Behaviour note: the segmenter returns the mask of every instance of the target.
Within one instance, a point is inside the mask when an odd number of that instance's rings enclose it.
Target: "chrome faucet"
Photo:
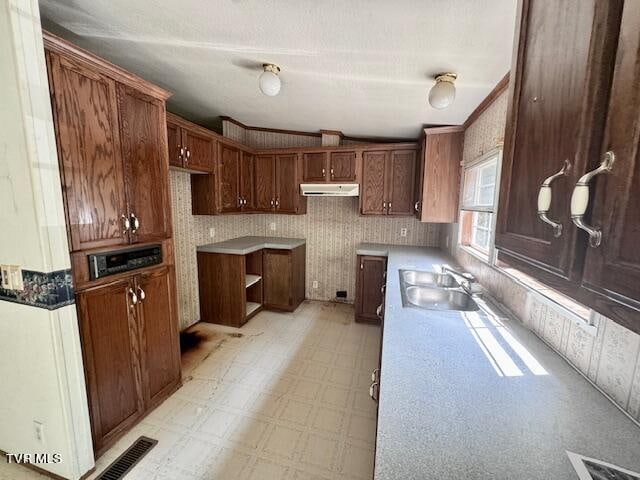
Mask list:
[[[474,289],[472,284],[477,284],[477,280],[475,276],[469,273],[465,272],[461,272],[447,265],[442,265],[441,268],[442,273],[447,273],[451,274],[465,292],[470,295],[479,295],[480,293],[479,289]]]

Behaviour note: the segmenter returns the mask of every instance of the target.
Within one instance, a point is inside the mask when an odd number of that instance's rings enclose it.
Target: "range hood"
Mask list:
[[[333,196],[356,197],[359,195],[359,184],[328,184],[324,183],[322,184],[301,184],[300,186],[301,192],[303,196]]]

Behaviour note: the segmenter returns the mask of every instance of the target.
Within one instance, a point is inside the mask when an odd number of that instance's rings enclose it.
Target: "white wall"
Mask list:
[[[0,104],[0,223],[0,263],[16,264],[25,269],[46,272],[70,268],[54,133],[50,105],[37,0],[0,0],[0,80],[2,100]],[[65,478],[76,479],[94,466],[76,312],[74,304],[52,310],[0,300],[0,450],[11,453],[56,453],[62,455],[62,463],[37,466]],[[44,424],[44,437],[41,442],[35,437],[34,420]]]

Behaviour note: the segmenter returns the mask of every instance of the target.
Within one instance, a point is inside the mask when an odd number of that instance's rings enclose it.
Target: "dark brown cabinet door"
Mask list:
[[[327,156],[326,152],[318,152],[314,153],[303,153],[303,181],[308,182],[323,182],[326,180]]]
[[[183,167],[183,157],[181,149],[182,147],[182,135],[181,128],[177,125],[167,121],[167,138],[168,148],[169,164],[172,166]]]
[[[333,182],[352,182],[356,180],[356,152],[330,152],[329,173],[329,179]]]
[[[635,331],[640,333],[640,78],[640,2],[625,2],[625,3],[606,127],[603,153],[610,150],[617,157],[610,172],[595,178],[596,189],[592,202],[594,211],[589,222],[602,230],[602,244],[596,248],[587,247],[582,293],[583,301],[602,313]],[[587,242],[587,234],[580,232],[580,236]]]
[[[358,270],[356,278],[356,321],[363,322],[379,323],[381,318],[378,314],[378,308],[380,307],[380,315],[383,315],[384,289],[386,281],[386,257],[358,256]]]
[[[159,398],[164,398],[170,389],[175,388],[180,379],[180,357],[178,341],[178,330],[174,299],[174,287],[173,274],[167,266],[141,275],[136,278],[136,292],[138,296],[138,324],[139,328],[143,386],[142,390],[146,407],[155,405]]]
[[[403,151],[392,151],[389,157],[387,175],[387,186],[388,190],[387,199],[387,214],[397,216],[413,216],[415,199],[414,194],[416,170],[416,150],[405,150]]]
[[[135,354],[139,351],[138,334],[135,317],[135,306],[132,301],[134,290],[133,282],[128,279],[77,294],[80,317],[82,342],[94,444],[95,451],[99,451],[113,439],[135,422],[143,412],[142,395],[139,382],[140,374],[139,358]]]
[[[236,212],[240,210],[239,180],[240,168],[240,152],[238,149],[221,143],[219,148],[220,154],[220,209],[222,213],[229,212]]]
[[[276,186],[276,211],[280,213],[297,213],[300,200],[299,201],[298,172],[297,166],[299,157],[295,154],[289,154],[287,155],[276,155],[276,166],[275,170]]]
[[[287,310],[293,302],[292,265],[292,259],[291,252],[286,250],[273,250],[265,249],[263,252],[263,285],[264,305],[268,308],[280,309]]]
[[[496,241],[501,259],[530,272],[543,272],[548,282],[578,283],[583,249],[577,242],[577,231],[572,225],[568,206],[573,186],[586,167],[586,159],[599,156],[602,127],[610,78],[622,2],[600,2],[596,0],[524,0],[520,2],[519,23],[516,36],[518,44],[511,71],[511,93],[505,138]],[[563,225],[562,233],[554,237],[554,228],[539,219],[537,205],[538,192],[544,180],[561,170],[566,160],[571,166],[567,175],[556,179],[552,185],[552,201],[548,216]]]
[[[168,156],[166,138],[166,122],[164,102],[123,85],[118,85],[118,96],[123,157],[125,166],[127,192],[131,222],[131,242],[144,242],[168,238],[171,234],[171,225],[168,177]]]
[[[247,152],[241,152],[240,179],[240,194],[242,205],[242,211],[253,211],[255,207],[255,193],[256,181],[254,173],[255,165],[254,156]]]
[[[363,152],[362,180],[361,205],[361,213],[364,215],[382,215],[386,214],[385,183],[387,160],[390,152],[384,151],[371,151],[367,152]]]
[[[275,155],[257,155],[255,158],[254,172],[255,176],[255,210],[268,212],[273,210],[275,207]]]
[[[185,149],[184,156],[184,168],[205,172],[214,172],[215,160],[216,143],[212,136],[208,136],[183,127],[182,132],[182,141]]]
[[[61,164],[63,188],[65,197],[72,251],[94,248],[127,244],[129,239],[123,224],[127,213],[123,165],[118,121],[116,85],[114,81],[96,72],[83,64],[52,53],[48,53],[50,76],[52,83],[53,106],[58,150]]]

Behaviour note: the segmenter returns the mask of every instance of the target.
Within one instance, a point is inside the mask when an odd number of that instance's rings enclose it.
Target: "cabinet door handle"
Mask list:
[[[189,162],[188,161],[191,155],[189,148],[190,147],[185,147],[186,152],[185,157],[185,162]]]
[[[273,207],[275,203],[275,200],[273,199],[271,199],[270,205]]]
[[[133,289],[134,288],[129,288],[128,291],[128,293],[131,299],[131,306],[133,309],[133,306],[137,305],[138,301],[138,297],[136,293]]]
[[[387,208],[387,202],[383,202],[383,210],[386,210]]]
[[[386,285],[383,284],[380,289],[381,294],[384,294]]]
[[[392,207],[392,203],[390,202],[388,202],[387,208],[387,212],[389,212],[390,211]]]
[[[276,208],[279,208],[279,200],[280,199],[276,198],[275,203]]]
[[[322,168],[322,176],[324,177],[326,173],[326,172],[325,168]]]
[[[179,154],[178,159],[181,160],[184,158],[184,147],[178,144],[177,146],[179,150]]]
[[[139,220],[136,216],[135,213],[131,213],[130,216],[132,225],[131,232],[135,234],[140,227],[140,223]]]
[[[146,296],[145,292],[144,291],[141,287],[138,287],[138,297],[140,302],[142,302],[145,300]]]
[[[379,369],[377,368],[373,370],[371,377],[372,382],[376,382],[377,380],[377,375],[379,371]]]
[[[378,382],[373,382],[370,387],[369,390],[369,394],[372,399],[376,402],[378,402],[378,397],[376,393],[376,387],[380,386],[379,385]]]
[[[334,168],[332,168],[331,167],[330,172],[331,177],[334,177]]]
[[[420,210],[420,202],[418,201],[416,201],[414,205],[414,210],[417,212],[421,211]]]
[[[379,319],[382,320],[382,309],[383,305],[382,304],[378,306],[376,310],[376,314]]]
[[[552,191],[551,184],[557,179],[568,174],[570,168],[570,164],[567,158],[563,163],[562,167],[559,171],[548,177],[544,180],[539,190],[537,205],[537,214],[541,220],[553,228],[554,237],[560,237],[562,234],[563,225],[555,220],[550,219],[547,215],[550,209],[552,200]]]
[[[123,225],[123,234],[128,232],[130,230],[131,226],[129,218],[125,215],[123,214],[121,217]]]
[[[591,179],[597,175],[611,172],[615,159],[615,155],[611,150],[605,153],[600,165],[595,169],[585,174],[579,179],[574,188],[571,199],[571,217],[574,224],[589,234],[589,245],[595,249],[601,244],[602,238],[602,233],[600,228],[589,225],[584,222],[584,216],[588,208],[590,199],[589,187]]]

